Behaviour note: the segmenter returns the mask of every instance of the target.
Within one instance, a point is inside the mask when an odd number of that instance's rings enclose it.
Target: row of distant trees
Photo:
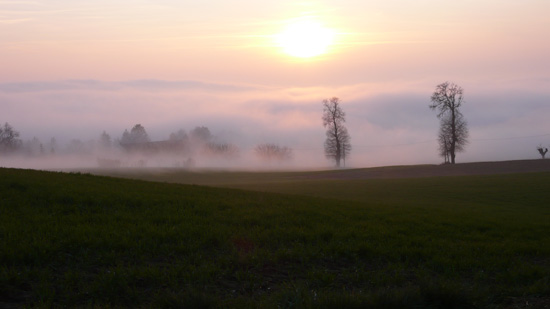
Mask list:
[[[450,82],[445,82],[438,85],[432,95],[429,108],[438,112],[437,116],[440,121],[438,136],[438,145],[439,155],[444,158],[444,163],[455,164],[456,160],[456,153],[464,151],[468,142],[469,132],[467,123],[461,109],[464,102],[464,92],[462,87]],[[329,159],[334,161],[336,166],[339,167],[346,162],[352,148],[350,135],[345,125],[345,114],[342,108],[340,99],[336,97],[323,100],[323,125],[326,129],[326,137],[324,145],[325,156]],[[216,143],[212,141],[212,135],[207,127],[197,127],[188,134],[182,129],[170,134],[168,141],[179,145],[183,148],[199,144],[208,152],[212,154],[223,154],[229,157],[236,157],[240,150],[234,145],[226,143]],[[151,141],[144,127],[140,124],[136,124],[130,131],[125,130],[119,140],[113,142],[110,136],[104,131],[101,135],[99,141],[102,148],[110,148],[114,142],[126,149],[145,149],[141,145],[148,145]],[[270,161],[284,161],[292,159],[292,149],[271,143],[257,145],[253,151],[261,158]],[[0,130],[0,153],[14,152],[23,145],[18,133],[7,122]],[[27,148],[38,148],[41,153],[45,152],[44,146],[35,138],[26,144]],[[78,140],[72,140],[68,148],[79,149],[84,144]],[[540,146],[536,148],[544,160],[548,149]],[[51,139],[49,147],[53,154],[55,147],[55,139]]]
[[[240,150],[236,145],[216,140],[208,128],[203,126],[196,127],[188,133],[182,129],[171,133],[166,141],[152,142],[144,126],[136,124],[129,130],[125,130],[119,139],[113,139],[105,130],[100,134],[99,139],[86,142],[76,139],[71,140],[63,150],[63,153],[80,155],[92,153],[95,148],[103,151],[116,149],[144,154],[171,152],[177,154],[191,156],[195,150],[200,149],[200,155],[222,156],[226,158],[235,158],[239,156]],[[51,139],[46,145],[36,138],[24,142],[19,138],[20,134],[9,123],[5,123],[0,129],[0,154],[24,154],[33,156],[51,154],[55,154],[61,150],[55,138]],[[291,148],[271,143],[257,144],[253,150],[257,157],[265,161],[290,161],[293,157],[293,152]]]
[[[444,158],[444,162],[452,164],[456,163],[456,153],[463,151],[468,142],[468,128],[467,123],[460,109],[464,101],[463,89],[455,84],[447,82],[436,85],[436,89],[432,95],[430,109],[438,111],[437,117],[441,120],[438,136],[439,154]],[[340,168],[342,161],[345,165],[346,159],[349,155],[352,148],[350,135],[345,125],[345,114],[342,108],[340,99],[336,97],[323,100],[323,114],[322,118],[323,124],[326,129],[326,137],[324,145],[325,156],[329,159],[334,161],[336,166]],[[183,129],[170,134],[168,141],[179,144],[184,148],[190,148],[194,145],[201,144],[206,151],[212,154],[221,154],[231,157],[237,156],[239,151],[236,146],[226,143],[215,143],[211,141],[212,135],[207,127],[197,127],[187,134]],[[117,143],[126,149],[145,149],[137,146],[146,145],[151,141],[144,127],[140,124],[136,124],[131,130],[125,130]],[[274,144],[262,144],[255,147],[254,151],[260,157],[267,160],[277,160],[281,161],[288,160],[292,157],[292,149]],[[6,123],[0,132],[0,151],[5,152],[13,151],[21,145],[21,141],[18,137],[19,133]],[[113,144],[111,137],[104,131],[100,137],[100,145],[104,148],[110,148]],[[82,143],[78,140],[72,140],[69,148],[82,148]],[[538,151],[544,159],[547,150],[539,146]],[[54,139],[52,139],[51,151],[53,152]],[[40,144],[40,151],[44,152],[44,147]]]
[[[202,148],[203,154],[212,155],[222,155],[228,158],[234,158],[239,156],[240,150],[236,145],[224,142],[213,142],[214,137],[208,128],[203,126],[199,126],[194,128],[189,134],[183,129],[170,133],[169,138],[166,142],[170,145],[175,145],[180,147],[170,147],[173,149],[185,151],[194,148]],[[260,158],[266,161],[288,161],[292,159],[293,155],[292,149],[288,147],[279,145],[272,143],[258,144],[254,149],[254,153]],[[130,131],[125,130],[120,141],[121,146],[144,145],[148,145],[151,141],[144,127],[140,124],[136,124]],[[107,135],[104,131],[103,135]]]

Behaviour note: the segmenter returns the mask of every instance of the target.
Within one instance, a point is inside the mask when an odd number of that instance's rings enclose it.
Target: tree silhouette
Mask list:
[[[12,152],[16,150],[21,146],[22,142],[19,138],[19,132],[14,129],[9,123],[5,123],[3,127],[0,126],[0,152]]]
[[[343,165],[346,166],[346,159],[348,156],[351,150],[350,137],[347,131],[347,128],[343,127],[341,146],[342,154]]]
[[[547,148],[543,148],[543,147],[539,145],[537,148],[538,151],[542,158],[543,159],[545,159],[545,156],[548,151],[548,149]]]
[[[440,120],[440,128],[438,138],[439,148],[440,154],[444,159],[444,163],[451,163],[452,132],[452,128],[451,121],[450,117],[442,117]],[[464,147],[467,143],[468,132],[467,125],[463,118],[462,114],[458,113],[455,121],[456,125],[455,126],[457,142],[455,144],[455,151],[459,152],[464,150]]]
[[[121,144],[134,144],[145,143],[150,142],[150,139],[144,127],[140,124],[136,124],[131,130],[132,131],[125,130],[122,136],[121,140]]]
[[[450,159],[451,164],[455,163],[456,152],[463,151],[467,143],[468,133],[467,124],[462,114],[459,109],[464,101],[463,96],[463,89],[457,85],[449,82],[445,82],[437,85],[435,90],[431,97],[432,104],[429,107],[433,110],[438,110],[438,117],[441,121],[438,141],[439,139],[440,152],[445,158]]]
[[[195,127],[190,133],[190,136],[193,142],[197,143],[204,143],[209,142],[212,137],[212,135],[210,131],[207,127],[201,126],[197,126],[199,127]]]
[[[322,118],[324,127],[327,128],[325,144],[325,156],[330,159],[334,160],[337,167],[340,167],[342,158],[343,160],[347,156],[351,150],[350,137],[347,130],[344,125],[345,119],[345,114],[340,105],[340,100],[336,97],[331,97],[333,98],[323,100],[323,116]]]

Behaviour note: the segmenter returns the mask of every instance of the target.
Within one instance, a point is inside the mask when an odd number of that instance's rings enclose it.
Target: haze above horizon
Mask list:
[[[471,143],[458,157],[458,162],[538,158],[537,145],[550,146],[550,40],[545,39],[550,28],[550,2],[541,0],[500,0],[444,2],[434,0],[416,1],[253,1],[249,0],[185,2],[172,0],[146,1],[101,0],[90,2],[61,0],[41,1],[0,0],[0,123],[10,122],[25,140],[35,137],[45,141],[52,137],[68,140],[97,138],[105,129],[114,139],[137,123],[143,124],[154,140],[166,139],[170,132],[202,125],[244,147],[269,142],[291,147],[312,160],[330,165],[322,151],[325,134],[321,121],[323,99],[335,96],[342,100],[353,149],[348,161],[352,167],[440,162],[437,152],[438,119],[428,108],[430,96],[437,84],[448,80],[465,89],[464,117],[469,123]]]

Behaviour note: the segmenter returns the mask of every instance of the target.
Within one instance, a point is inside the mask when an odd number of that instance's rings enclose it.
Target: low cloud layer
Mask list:
[[[62,144],[74,139],[85,141],[97,139],[104,130],[114,138],[120,138],[123,131],[138,123],[145,127],[153,141],[167,140],[169,134],[180,129],[189,130],[197,126],[206,126],[221,139],[236,145],[246,153],[260,143],[274,143],[293,148],[297,164],[328,168],[332,163],[324,158],[323,147],[325,132],[321,121],[322,99],[337,95],[343,102],[342,106],[347,115],[347,125],[353,148],[347,164],[352,167],[428,163],[438,163],[442,161],[437,155],[436,137],[439,123],[434,112],[428,109],[430,95],[436,84],[428,83],[358,84],[336,87],[290,88],[208,83],[191,81],[135,80],[129,81],[68,80],[55,82],[0,83],[1,123],[7,122],[20,132],[23,141],[36,137],[42,141],[49,141],[53,136]],[[458,162],[537,158],[536,145],[550,145],[550,125],[547,118],[550,113],[550,93],[546,91],[510,87],[503,91],[484,89],[462,85],[465,89],[465,102],[463,112],[470,127],[470,144],[457,157]]]

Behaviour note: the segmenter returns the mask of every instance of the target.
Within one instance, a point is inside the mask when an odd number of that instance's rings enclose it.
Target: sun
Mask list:
[[[289,24],[284,31],[276,35],[276,41],[278,46],[287,54],[295,57],[304,58],[311,58],[326,53],[329,46],[333,44],[335,32],[332,30],[324,27],[319,23],[313,20],[298,20]]]

